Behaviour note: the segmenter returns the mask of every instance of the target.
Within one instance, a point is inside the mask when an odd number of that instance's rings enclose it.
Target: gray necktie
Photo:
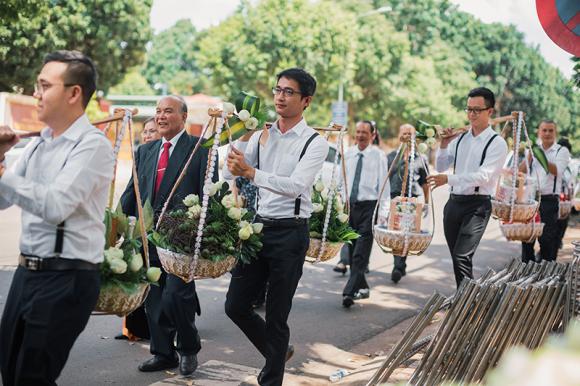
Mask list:
[[[350,196],[350,202],[353,203],[357,201],[362,170],[363,153],[358,153],[359,158],[356,165],[355,173],[353,181],[353,184]]]

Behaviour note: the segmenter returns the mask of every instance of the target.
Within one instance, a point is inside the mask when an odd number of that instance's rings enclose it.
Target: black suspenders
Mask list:
[[[299,161],[302,159],[306,152],[306,151],[310,144],[319,134],[316,132],[310,136],[306,142],[303,148],[299,157]],[[295,200],[294,213],[295,217],[299,217],[300,211],[302,194],[300,194]],[[257,147],[257,169],[260,169],[260,141],[262,134],[260,134]],[[256,213],[258,209],[259,193],[259,188],[258,190],[258,196],[256,202]]]
[[[554,175],[553,192],[553,194],[556,194],[557,180],[557,175]],[[557,158],[557,156],[562,147],[560,144],[560,147],[557,149],[555,158]]]
[[[496,137],[498,137],[498,134],[494,134],[488,141],[486,144],[482,153],[482,156],[480,161],[479,166],[482,166],[484,162],[488,148]],[[468,133],[466,132],[462,134],[458,140],[456,147],[455,155],[454,160],[454,175],[455,173],[456,165],[458,153],[459,145],[464,136]],[[478,186],[474,188],[475,193],[479,193],[479,186]],[[453,190],[453,187],[450,189]]]

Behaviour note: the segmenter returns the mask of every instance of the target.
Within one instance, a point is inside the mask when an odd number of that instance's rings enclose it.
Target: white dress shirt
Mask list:
[[[362,151],[355,144],[345,152],[346,171],[348,195],[352,195],[354,176],[355,178],[356,168],[359,158],[359,154],[362,154],[362,166],[358,192],[356,201],[373,201],[378,200],[381,189],[387,175],[388,168],[387,158],[384,152],[375,146],[369,145]],[[390,183],[387,181],[382,197],[383,202],[390,199]],[[351,197],[344,197],[345,201]]]
[[[555,143],[550,148],[546,149],[541,146],[549,162],[555,164],[557,168],[557,176],[546,172],[535,157],[532,164],[532,171],[538,173],[540,184],[540,190],[542,195],[560,194],[562,189],[562,177],[564,172],[570,161],[570,154],[567,148]],[[556,188],[554,191],[554,182],[556,180]]]
[[[46,128],[41,131],[41,136],[30,143],[14,166],[0,178],[0,209],[4,209],[12,205],[16,205],[22,208],[22,231],[20,243],[20,249],[23,254],[44,257],[53,257],[56,239],[56,226],[65,220],[64,239],[62,257],[85,260],[94,263],[102,262],[104,242],[104,213],[108,198],[109,188],[112,178],[114,158],[110,143],[103,133],[91,125],[86,115],[82,115],[60,136],[53,138],[51,128]]]
[[[451,193],[461,195],[472,195],[476,194],[487,195],[494,195],[499,175],[507,156],[507,144],[501,136],[495,138],[487,149],[486,156],[482,165],[480,163],[484,148],[495,133],[490,126],[474,138],[471,128],[464,136],[459,145],[459,151],[457,156],[455,173],[448,176],[448,183],[450,187]],[[437,172],[443,172],[453,165],[455,156],[457,152],[457,145],[460,135],[448,144],[447,148],[443,149],[439,148],[436,155],[436,168]],[[475,187],[479,187],[479,192],[475,192]]]
[[[165,142],[166,143],[170,141],[171,145],[169,149],[169,156],[170,158],[172,154],[174,149],[182,135],[185,133],[185,129],[182,129],[181,131],[170,140],[169,141],[162,137],[161,140],[162,141],[160,147],[158,157],[158,162],[161,157],[162,152],[163,152]]]
[[[258,188],[258,214],[263,217],[274,218],[289,218],[294,217],[295,199],[302,194],[299,217],[304,218],[309,218],[312,212],[311,189],[317,174],[321,169],[328,152],[329,147],[326,141],[322,136],[318,136],[310,143],[306,152],[299,162],[299,157],[307,141],[315,132],[303,119],[285,134],[280,131],[276,121],[269,130],[269,135],[265,146],[259,144],[260,133],[255,133],[248,142],[235,141],[234,146],[244,154],[246,162],[253,167],[257,166],[258,145],[260,148],[260,169],[256,169],[253,182]],[[223,168],[224,179],[234,179],[232,175],[225,164]]]

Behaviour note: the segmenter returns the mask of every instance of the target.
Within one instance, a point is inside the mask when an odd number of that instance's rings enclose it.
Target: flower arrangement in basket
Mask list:
[[[226,102],[223,109],[209,108],[210,121],[201,134],[201,138],[194,148],[166,201],[158,220],[155,231],[150,238],[156,247],[162,265],[165,270],[187,282],[197,279],[218,277],[231,270],[237,262],[238,258],[243,262],[247,262],[256,255],[262,246],[260,241],[262,224],[250,224],[250,215],[241,208],[235,187],[230,198],[228,191],[228,184],[223,182],[212,183],[220,144],[232,141],[251,129],[256,129],[260,124],[260,98],[241,92],[236,101],[236,107]],[[185,175],[186,170],[200,146],[210,149],[205,177],[203,197],[190,196],[183,201],[187,209],[179,208],[167,214],[167,207],[177,187]],[[232,202],[234,206],[230,208],[224,206]]]
[[[149,284],[156,284],[161,274],[161,270],[156,267],[148,267],[147,261],[140,252],[142,247],[140,223],[132,216],[126,216],[118,206],[116,211],[106,210],[105,217],[105,223],[106,229],[105,238],[104,261],[101,265],[100,271],[101,275],[101,289],[96,308],[96,312],[115,313],[121,316],[130,313],[139,306],[147,295]],[[143,209],[145,228],[144,233],[151,227],[153,215],[151,206],[147,202]]]
[[[317,261],[325,261],[335,257],[345,243],[349,244],[354,240],[358,238],[359,234],[349,226],[349,215],[345,211],[345,206],[337,193],[333,198],[329,198],[329,193],[334,187],[326,188],[320,178],[313,187],[312,196],[313,211],[309,220],[310,238],[309,248],[306,254],[311,262]],[[324,253],[320,257],[320,251],[322,246],[325,223],[327,224],[326,228],[326,238],[325,242],[326,246]],[[326,222],[328,209],[330,210],[327,223]]]
[[[399,164],[400,157],[404,156],[404,170],[401,195],[390,200],[389,208],[381,208],[382,200],[378,200],[373,216],[373,236],[383,251],[392,254],[402,256],[422,254],[430,244],[433,236],[434,222],[434,216],[431,216],[431,230],[423,230],[422,217],[426,204],[419,201],[416,197],[412,197],[412,190],[408,181],[414,181],[415,173],[414,163],[418,161],[422,163],[426,170],[425,160],[420,155],[416,158],[416,149],[418,149],[417,138],[425,141],[418,144],[429,147],[434,145],[434,129],[423,124],[424,131],[417,130],[416,134],[412,133],[408,142],[403,141],[399,147],[383,184],[379,197],[383,196],[384,190],[394,167]],[[409,147],[409,155],[405,157],[405,150]],[[377,224],[377,217],[385,212],[387,216],[380,216]]]
[[[532,147],[532,142],[528,135],[524,119],[524,113],[520,111],[511,113],[512,119],[507,121],[501,133],[505,136],[509,131],[509,126],[511,122],[512,132],[512,137],[507,139],[508,144],[512,149],[513,158],[510,168],[503,170],[498,181],[495,195],[492,199],[492,214],[500,220],[500,229],[506,238],[511,241],[533,241],[542,234],[543,226],[537,215],[540,197],[537,189],[539,183],[530,174],[531,164],[530,155],[534,154],[542,166],[547,168],[545,154]],[[523,173],[520,169],[520,155],[523,155],[523,160],[528,164]]]
[[[245,263],[249,263],[262,248],[261,235],[263,225],[259,223],[251,223],[252,215],[244,208],[240,208],[243,204],[243,197],[234,195],[229,189],[227,182],[219,181],[209,186],[208,199],[202,244],[197,265],[207,271],[219,267],[225,267],[227,272],[233,268],[238,259]],[[197,195],[189,194],[183,201],[183,207],[168,212],[159,228],[150,235],[150,239],[157,247],[175,254],[190,257],[186,261],[191,264],[196,251],[196,243],[201,216],[203,212],[202,203]],[[195,276],[217,277],[208,271],[207,276],[199,274]],[[182,276],[188,276],[187,265]]]
[[[137,180],[137,174],[134,161],[132,167],[134,187],[137,199],[137,207],[139,214],[139,222],[133,217],[127,217],[118,206],[115,212],[111,210],[113,199],[119,150],[126,130],[129,134],[129,144],[133,145],[132,116],[136,111],[120,110],[115,112],[115,116],[106,120],[109,124],[105,130],[105,134],[109,131],[112,122],[116,122],[114,154],[115,158],[114,171],[114,177],[111,183],[109,201],[105,214],[105,230],[104,261],[101,267],[101,288],[95,309],[95,313],[114,314],[125,316],[141,305],[148,293],[149,285],[158,281],[161,271],[157,268],[149,268],[148,255],[148,248],[146,234],[152,223],[152,208],[148,202],[143,208]],[[144,254],[139,253],[142,246]],[[119,120],[123,121],[119,129]],[[131,155],[135,154],[131,147]]]

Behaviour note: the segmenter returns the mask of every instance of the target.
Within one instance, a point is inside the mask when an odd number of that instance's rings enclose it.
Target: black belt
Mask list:
[[[19,265],[31,271],[60,271],[75,270],[94,271],[99,270],[100,264],[91,263],[87,261],[78,259],[54,258],[56,257],[46,258],[42,258],[35,256],[25,256],[21,254],[19,257]]]
[[[280,219],[264,217],[257,215],[255,221],[256,222],[264,224],[264,227],[279,228],[283,228],[296,227],[308,224],[308,219],[304,218],[280,218]]]
[[[541,200],[559,200],[559,195],[553,194],[549,194],[545,195],[541,195]]]
[[[366,200],[364,201],[357,201],[349,203],[354,207],[355,206],[375,206],[377,202],[377,200]]]
[[[471,201],[475,200],[480,201],[490,200],[492,196],[488,195],[468,195],[450,194],[450,200],[461,202]]]

